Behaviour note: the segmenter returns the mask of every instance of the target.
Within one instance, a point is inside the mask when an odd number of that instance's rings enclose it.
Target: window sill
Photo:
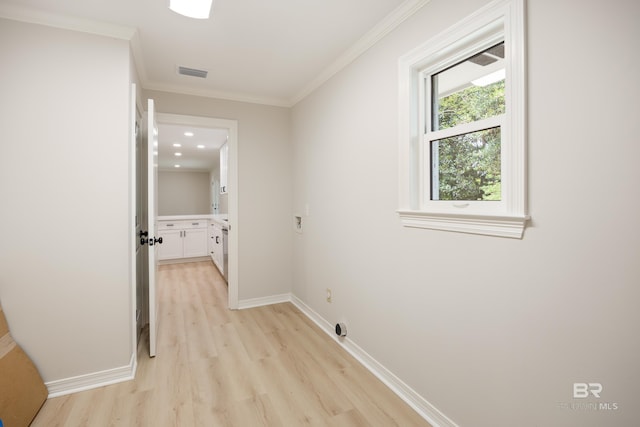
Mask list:
[[[509,238],[521,239],[523,235],[526,224],[530,218],[529,216],[508,216],[486,215],[455,214],[451,213],[434,213],[421,211],[403,210],[398,211],[402,224],[406,227],[421,228],[466,233]]]

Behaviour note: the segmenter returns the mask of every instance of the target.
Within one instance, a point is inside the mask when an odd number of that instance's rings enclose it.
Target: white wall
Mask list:
[[[291,151],[289,131],[290,109],[154,91],[145,91],[144,96],[155,100],[157,112],[238,120],[238,172],[239,176],[238,193],[238,208],[239,224],[237,224],[239,256],[239,300],[266,297],[290,292],[292,276],[292,214]],[[225,201],[221,198],[221,208]]]
[[[209,214],[211,210],[211,195],[209,177],[209,172],[184,171],[179,172],[169,171],[158,171],[158,215],[179,215],[202,214]]]
[[[0,19],[0,56],[2,63],[0,78],[0,237],[0,297],[15,339],[33,359],[46,382],[54,381],[128,365],[132,354],[131,293],[129,278],[129,95],[131,74],[128,42],[124,41]]]
[[[521,240],[403,228],[394,209],[398,209],[397,122],[398,98],[397,61],[400,56],[488,2],[483,0],[433,1],[292,110],[294,210],[302,213],[308,204],[310,215],[304,218],[304,233],[294,235],[294,293],[329,322],[347,320],[350,338],[460,426],[640,426],[640,413],[637,406],[640,351],[640,285],[640,202],[638,195],[640,146],[638,114],[640,51],[640,6],[631,0],[614,3],[540,0],[529,1],[528,35],[529,59],[529,203],[533,221]],[[572,403],[573,382],[600,382],[605,387],[600,402],[618,403],[618,410],[613,412],[561,409],[559,403]],[[326,287],[333,288],[333,304],[325,302]]]

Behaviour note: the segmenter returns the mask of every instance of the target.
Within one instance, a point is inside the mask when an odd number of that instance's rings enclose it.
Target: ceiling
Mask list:
[[[228,139],[227,129],[206,128],[191,126],[158,123],[158,170],[185,171],[209,171],[219,164],[219,149]],[[190,136],[184,134],[190,132]]]
[[[362,53],[378,40],[422,7],[429,0],[269,0],[214,0],[210,20],[200,20],[183,17],[169,10],[167,0],[0,0],[0,17],[77,30],[129,40],[142,88],[280,106],[292,106]],[[218,148],[226,141],[226,130],[184,127],[159,123],[159,168],[163,170],[179,170],[173,166],[180,163],[180,170],[209,170],[219,162]],[[177,71],[179,66],[209,71],[206,79],[181,75]],[[174,143],[181,143],[181,156],[176,158]],[[188,138],[183,135],[186,130],[194,131],[194,137]],[[205,149],[194,148],[199,144],[205,144]]]
[[[183,17],[168,9],[168,0],[0,0],[0,16],[130,39],[138,74],[144,88],[289,107],[294,104],[425,4],[429,0],[269,0],[214,0],[210,20],[199,20]],[[208,71],[206,79],[177,74],[178,65]]]

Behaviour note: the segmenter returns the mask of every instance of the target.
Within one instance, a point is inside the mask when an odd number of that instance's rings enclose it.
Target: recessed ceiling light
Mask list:
[[[179,168],[182,166],[178,164],[175,164],[174,166],[175,168]]]
[[[181,147],[181,144],[179,143],[175,143],[174,142],[173,147],[177,147],[177,148]]]
[[[185,132],[184,131],[184,136],[190,137],[194,136],[194,133],[189,131]]]
[[[205,147],[204,145],[200,144],[196,146],[198,147],[196,148],[200,149],[204,149]]]
[[[178,156],[182,156],[182,153],[179,152],[175,152],[174,155],[180,157]]]
[[[173,11],[184,16],[196,19],[209,19],[212,4],[212,0],[169,0],[169,8]]]

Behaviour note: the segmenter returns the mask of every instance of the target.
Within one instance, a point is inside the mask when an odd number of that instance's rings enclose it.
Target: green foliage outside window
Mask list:
[[[437,171],[439,182],[437,200],[501,200],[501,145],[500,128],[496,127],[431,142],[432,156],[437,151],[438,164]],[[468,123],[505,113],[504,88],[504,80],[484,87],[472,86],[438,100],[438,129],[445,129],[464,123]]]

